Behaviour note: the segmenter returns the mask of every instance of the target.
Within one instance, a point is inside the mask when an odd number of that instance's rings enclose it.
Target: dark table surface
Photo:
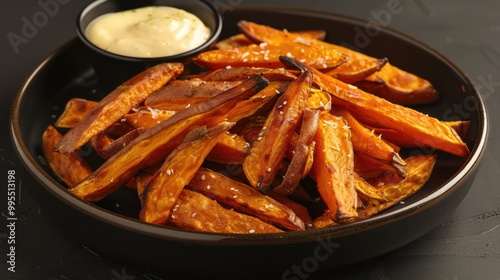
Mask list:
[[[367,20],[375,20],[374,16],[392,5],[399,5],[401,12],[394,14],[384,22],[390,27],[403,32],[427,44],[442,53],[457,65],[470,77],[485,100],[490,120],[489,146],[473,186],[465,199],[453,213],[432,231],[406,246],[381,257],[331,274],[331,279],[500,279],[500,182],[500,151],[495,147],[500,138],[500,129],[496,122],[500,117],[500,21],[500,2],[492,0],[435,1],[423,0],[330,1],[248,0],[220,0],[211,2],[228,3],[233,6],[277,6],[309,9],[348,15]],[[16,240],[16,273],[8,272],[6,263],[8,230],[6,219],[0,228],[0,279],[182,279],[182,275],[155,272],[140,264],[133,265],[125,264],[105,255],[70,236],[65,235],[58,224],[38,208],[37,204],[25,189],[27,185],[36,183],[24,171],[14,154],[8,131],[9,112],[12,100],[23,81],[33,68],[58,47],[75,36],[75,21],[78,11],[90,1],[51,0],[15,1],[0,1],[0,67],[1,125],[0,163],[2,175],[12,170],[24,177],[18,178]],[[27,21],[31,21],[38,16],[38,26],[20,41],[12,41],[12,34],[22,35]],[[7,204],[5,184],[1,188],[0,208],[4,214]]]

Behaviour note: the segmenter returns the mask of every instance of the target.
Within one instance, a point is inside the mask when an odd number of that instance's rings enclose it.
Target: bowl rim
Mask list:
[[[85,31],[82,27],[81,21],[86,14],[94,8],[107,2],[116,1],[114,0],[97,0],[92,2],[80,10],[76,18],[76,30],[78,37],[83,43],[93,51],[113,59],[129,62],[143,62],[145,63],[163,60],[165,61],[170,60],[180,60],[184,58],[189,57],[213,45],[218,39],[222,31],[223,25],[223,21],[221,13],[216,7],[206,0],[200,0],[194,1],[205,6],[210,11],[213,16],[215,24],[214,30],[210,29],[211,33],[208,39],[202,44],[190,50],[180,53],[168,56],[148,57],[138,57],[122,55],[107,51],[97,46],[89,40],[85,34]]]
[[[427,52],[449,67],[465,84],[463,89],[477,98],[478,114],[478,136],[469,156],[453,177],[434,190],[430,194],[415,202],[392,211],[381,213],[367,219],[339,226],[292,232],[264,234],[233,234],[198,232],[179,229],[171,227],[149,224],[136,219],[120,215],[86,201],[80,199],[69,192],[58,182],[43,169],[29,152],[21,136],[19,118],[24,95],[30,84],[51,60],[76,42],[77,37],[69,41],[51,54],[31,72],[20,88],[14,100],[11,111],[10,126],[10,133],[15,150],[28,172],[48,191],[58,199],[77,211],[97,220],[118,228],[143,235],[168,240],[186,242],[197,244],[252,246],[259,245],[293,244],[305,242],[313,242],[322,237],[340,237],[373,229],[416,214],[440,202],[460,187],[459,183],[466,180],[478,166],[480,161],[486,150],[488,134],[488,120],[484,102],[468,76],[452,62],[436,50],[416,39],[406,34],[388,27],[382,27],[381,31],[389,35],[408,42]],[[298,13],[314,16],[326,17],[356,25],[365,24],[366,20],[359,19],[341,14],[321,12],[304,9],[286,9],[280,8],[278,12],[287,14]],[[267,10],[270,8],[240,7],[241,10]]]

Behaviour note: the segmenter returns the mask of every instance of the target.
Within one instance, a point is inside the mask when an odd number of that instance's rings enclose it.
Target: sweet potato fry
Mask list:
[[[237,121],[250,116],[262,109],[266,105],[271,103],[271,101],[276,100],[276,97],[284,92],[288,86],[289,83],[284,81],[273,81],[265,88],[250,98],[246,100],[241,101],[229,112],[227,117],[228,121]]]
[[[370,157],[364,154],[355,152],[354,161],[354,168],[355,172],[365,179],[370,179],[378,176],[385,172],[398,173],[393,166],[387,162],[378,160],[372,157]],[[402,177],[404,176],[398,175]],[[406,166],[405,171],[406,173]]]
[[[388,201],[384,202],[376,199],[370,199],[366,208],[358,210],[358,216],[355,220],[363,220],[371,217],[395,205],[405,199],[414,194],[424,186],[430,176],[436,161],[436,155],[417,155],[406,158],[408,174],[406,178],[403,179],[395,174],[391,173],[383,175],[375,180],[369,180],[370,184],[378,188],[378,192]],[[329,218],[329,214],[328,212],[312,221],[312,228],[322,228],[337,225],[336,223]]]
[[[317,187],[322,199],[328,207],[331,219],[335,221],[349,221],[357,217],[357,197],[356,190],[354,186],[354,164],[353,160],[354,154],[351,141],[351,136],[350,131],[345,120],[337,118],[326,112],[321,112],[317,131],[314,140],[316,143],[316,148],[314,154],[314,162],[313,166],[314,178],[317,183]]]
[[[212,149],[206,158],[209,161],[226,164],[242,164],[250,148],[250,144],[241,136],[236,134],[230,134],[228,133],[221,136],[216,144]]]
[[[307,207],[291,199],[290,200],[290,196],[285,196],[271,191],[266,195],[277,201],[291,209],[304,223],[307,230],[308,226],[309,227],[312,220],[311,216]]]
[[[240,33],[229,37],[225,39],[220,40],[214,45],[214,49],[223,50],[228,50],[244,46],[248,46],[254,43],[243,34]]]
[[[331,219],[330,214],[328,208],[323,214],[318,217],[317,217],[312,221],[311,226],[312,229],[319,229],[338,225],[340,224],[336,222]]]
[[[131,142],[141,134],[145,132],[147,130],[143,128],[137,128],[127,133],[120,137],[121,138],[116,139],[107,145],[101,148],[100,153],[101,156],[107,159],[111,157],[115,154],[117,153]]]
[[[67,186],[71,187],[84,179],[92,173],[93,171],[91,167],[76,151],[68,154],[63,154],[53,151],[53,149],[58,142],[62,137],[62,136],[53,126],[49,125],[44,132],[42,136],[42,152],[49,166],[56,176],[62,180]]]
[[[365,200],[374,200],[382,202],[387,202],[387,198],[385,198],[381,192],[370,184],[364,179],[355,172],[354,173],[354,184],[355,188],[357,191],[359,196]]]
[[[191,105],[208,99],[241,83],[241,81],[205,81],[197,79],[190,79],[188,80],[178,80],[162,87],[152,93],[145,99],[144,103],[146,106],[164,110],[177,111]]]
[[[391,165],[400,176],[405,177],[406,175],[405,163],[404,161],[397,152],[377,135],[372,131],[365,127],[356,120],[349,111],[341,107],[333,107],[331,113],[334,115],[343,117],[347,122],[350,127],[352,135],[352,141],[354,150],[358,153],[361,153],[369,157],[371,157],[377,160],[385,162]]]
[[[359,52],[334,44],[318,40],[302,37],[294,33],[275,29],[268,26],[262,25],[247,21],[241,21],[237,24],[240,31],[253,41],[258,43],[265,42],[272,44],[279,44],[283,42],[302,42],[322,46],[333,49],[346,54],[351,57],[348,61],[339,67],[343,67],[337,71],[337,77],[341,77],[340,71],[345,70],[345,76],[352,72],[352,68],[356,68],[356,73],[368,73],[373,70],[373,66],[380,62],[379,60]],[[439,95],[430,82],[413,74],[402,70],[386,62],[382,69],[366,78],[375,78],[376,81],[382,80],[381,89],[381,94],[387,98],[394,101],[398,100],[407,104],[428,103],[438,99]],[[363,59],[364,63],[356,62]],[[353,67],[349,64],[358,64]],[[354,82],[351,78],[348,82]]]
[[[184,189],[180,194],[174,207],[168,223],[176,226],[182,229],[194,230],[204,232],[230,233],[237,234],[277,233],[283,231],[257,218],[243,214],[224,208],[215,201],[199,193]]]
[[[405,179],[395,178],[389,173],[368,182],[378,188],[379,191],[389,202],[379,204],[374,202],[374,206],[359,211],[359,219],[365,219],[372,216],[377,213],[390,207],[414,194],[424,186],[431,174],[437,158],[435,155],[417,155],[406,158],[408,175]]]
[[[298,174],[301,174],[300,178],[305,178],[309,173],[311,171],[314,160],[313,156],[316,143],[313,141],[311,141],[306,148],[307,148],[307,153],[303,156],[304,161],[301,165],[302,167],[299,171],[298,167],[297,170]],[[282,161],[282,166],[285,166],[285,174],[291,164],[291,162],[297,152],[296,149],[299,144],[299,135],[295,133],[290,140],[289,146],[285,155],[286,159]],[[305,139],[300,141],[308,142]],[[308,128],[308,130],[312,130],[314,128]],[[300,185],[295,186],[299,187]],[[286,174],[282,175],[285,176]]]
[[[304,65],[299,62],[286,57],[282,57],[282,61],[292,67],[299,67],[304,69],[308,69],[314,73],[314,81],[318,86],[332,95],[332,103],[347,109],[360,121],[367,124],[380,127],[387,127],[413,138],[418,145],[425,146],[445,151],[452,154],[463,157],[468,155],[469,151],[467,146],[447,124],[432,117],[410,108],[395,104],[374,95],[367,93],[356,87],[342,82],[330,76],[324,74],[313,68]]]
[[[446,122],[451,128],[455,130],[458,135],[459,135],[461,139],[465,139],[467,136],[469,132],[471,124],[470,121],[464,120],[461,120],[457,121],[450,121]]]
[[[135,106],[141,103],[152,92],[173,78],[181,74],[184,68],[182,63],[164,63],[152,67],[138,74],[125,82],[101,100],[97,106],[92,109],[82,120],[63,136],[60,142],[56,145],[55,149],[63,153],[69,153],[77,149],[83,145],[98,133],[103,131],[118,120]]]
[[[285,55],[290,56],[302,61],[312,67],[319,69],[329,69],[337,67],[346,61],[349,57],[333,49],[315,45],[287,42],[283,42],[278,45],[274,45],[263,43],[258,45],[254,44],[229,50],[214,50],[201,53],[193,58],[193,62],[205,68],[213,70],[230,67],[259,67],[278,68],[282,66],[278,56]]]
[[[233,49],[238,47],[245,46],[252,44],[253,42],[244,35],[240,33],[219,41],[214,45],[215,48],[221,50],[226,50]],[[301,30],[293,32],[303,37],[309,38],[313,38],[319,40],[324,40],[326,36],[326,32],[323,30]]]
[[[230,164],[241,164],[249,149],[249,143],[242,137],[236,134],[226,134],[220,138],[220,140],[214,147],[207,157],[207,159],[214,162]],[[150,128],[158,124],[158,123],[171,116],[171,114],[158,110],[149,108],[149,110],[135,112],[135,113],[128,114],[124,117],[131,123],[139,129]],[[231,110],[227,118],[228,121],[235,121],[246,115],[243,113],[239,114],[239,116],[232,114],[233,110]],[[241,111],[247,111],[252,108],[246,105]],[[249,101],[253,98],[239,102],[234,109],[235,109],[243,102]],[[102,156],[108,158],[110,157],[106,150]],[[255,95],[256,96],[268,89],[266,88]],[[154,115],[150,113],[152,110],[157,111]],[[256,99],[260,101],[264,99],[260,97]],[[116,154],[116,149],[111,147],[107,149],[114,149]],[[120,145],[117,142],[116,145]]]
[[[102,132],[91,138],[90,142],[89,142],[92,147],[97,154],[104,158],[108,158],[108,154],[107,156],[105,152],[101,152],[109,145],[114,141],[109,135],[103,132]]]
[[[311,94],[307,101],[306,107],[310,109],[315,109],[319,110],[330,111],[332,106],[330,94],[324,91],[313,88],[312,87]]]
[[[304,222],[299,218],[296,215],[291,209],[268,196],[262,194],[253,188],[247,185],[229,178],[211,170],[201,168],[188,184],[188,188],[203,194],[208,197],[216,200],[221,204],[240,212],[248,215],[255,216],[266,222],[285,229],[292,230],[305,230]]]
[[[71,98],[66,104],[65,108],[63,112],[55,122],[55,126],[61,128],[71,128],[83,119],[87,113],[97,106],[98,102],[84,99],[80,98]]]
[[[430,103],[437,101],[439,98],[439,94],[429,81],[426,80],[396,67],[387,62],[380,70],[362,80],[358,80],[355,85],[366,91],[383,98],[393,103],[407,106],[408,105],[414,105]]]
[[[325,74],[330,75],[337,79],[349,84],[355,83],[361,81],[366,78],[370,76],[380,70],[387,62],[387,58],[379,59],[368,58],[366,59],[353,59],[353,60],[327,72]]]
[[[205,102],[198,103],[178,112],[171,117],[144,132],[123,149],[105,162],[93,174],[70,190],[76,195],[86,200],[93,201],[99,200],[111,193],[130,180],[137,173],[139,169],[156,165],[164,159],[182,140],[187,133],[196,127],[204,125],[213,126],[224,120],[227,113],[238,101],[249,97],[268,85],[268,81],[258,75]]]
[[[198,75],[197,78],[208,81],[239,81],[247,79],[252,76],[257,75],[261,75],[270,81],[290,81],[295,80],[296,76],[283,68],[278,68],[250,67],[232,67],[228,68],[219,69],[206,73]]]
[[[275,105],[269,114],[261,133],[260,139],[253,143],[249,154],[245,159],[243,165],[243,169],[251,185],[256,188],[264,192],[268,190],[278,170],[278,168],[286,152],[289,139],[298,125],[303,113],[310,90],[312,79],[312,72],[306,71],[295,80],[290,83],[287,89],[278,99]]]
[[[209,132],[206,127],[199,127],[200,132],[194,130],[195,133],[200,133],[200,135],[194,135],[195,139],[184,142],[175,150],[168,157],[158,171],[154,174],[153,178],[142,194],[142,206],[139,217],[142,221],[155,224],[162,224],[166,223],[173,207],[180,193],[188,183],[194,176],[208,154],[220,137],[231,126],[225,125],[219,125],[215,127],[213,132]]]
[[[413,138],[407,135],[393,129],[389,128],[371,127],[372,130],[377,134],[382,135],[382,139],[390,142],[387,142],[403,147],[407,147],[412,148],[417,147],[421,144]],[[466,139],[467,135],[470,128],[470,121],[446,121],[442,123],[447,125],[453,129],[456,133],[460,139]]]
[[[176,112],[172,111],[167,111],[149,107],[145,108],[137,109],[132,109],[133,112],[126,114],[123,119],[134,128],[150,128],[158,124],[164,120],[172,116]]]
[[[307,159],[311,158],[313,161],[315,157],[309,157],[314,150],[311,151],[310,147],[312,143],[317,130],[320,112],[319,110],[309,109],[305,109],[303,114],[301,127],[299,137],[297,143],[294,148],[293,156],[281,183],[281,184],[273,189],[274,192],[284,195],[291,195],[299,184],[299,181],[309,172],[303,172],[309,162],[311,167],[314,162]]]

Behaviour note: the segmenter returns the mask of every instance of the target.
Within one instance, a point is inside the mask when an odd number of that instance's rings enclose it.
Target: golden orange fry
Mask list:
[[[344,54],[333,49],[315,45],[298,43],[283,42],[278,45],[273,45],[264,43],[260,44],[254,44],[233,49],[227,50],[212,50],[201,53],[193,58],[193,62],[208,69],[212,70],[230,67],[259,67],[276,68],[283,67],[278,57],[283,55],[293,57],[307,64],[312,67],[319,69],[328,69],[337,67],[346,61],[349,57]]]
[[[91,167],[76,151],[68,154],[63,154],[53,151],[54,147],[62,137],[62,136],[53,126],[49,125],[44,132],[42,136],[42,151],[46,160],[50,167],[57,177],[59,177],[67,186],[72,187],[90,175],[93,171]]]
[[[65,108],[63,112],[55,122],[55,126],[61,128],[71,128],[83,119],[87,113],[97,106],[98,102],[84,99],[80,98],[71,98],[66,104]]]
[[[225,208],[220,205],[216,201],[196,192],[184,189],[180,194],[173,209],[168,223],[176,226],[181,229],[192,230],[203,232],[229,233],[236,234],[278,233],[283,231],[255,217],[250,216]]]
[[[289,208],[270,197],[262,194],[252,187],[229,178],[211,170],[201,168],[188,184],[188,188],[201,193],[208,197],[216,200],[221,204],[248,215],[255,216],[268,223],[290,230],[305,230],[304,222]]]
[[[184,188],[194,176],[210,151],[217,142],[222,134],[230,127],[220,127],[213,135],[208,135],[207,129],[196,136],[196,140],[183,143],[175,150],[169,156],[161,167],[154,175],[150,183],[144,190],[142,194],[142,206],[139,217],[142,221],[155,224],[164,224],[166,223],[179,195]]]
[[[63,153],[69,153],[77,149],[89,141],[95,135],[103,131],[117,121],[134,107],[139,105],[150,93],[163,85],[171,79],[181,74],[184,68],[183,63],[164,63],[152,67],[138,74],[122,84],[100,101],[98,105],[91,110],[82,120],[63,136],[60,142],[56,145],[55,149]]]
[[[354,153],[351,140],[351,134],[348,126],[345,120],[337,118],[326,112],[322,112],[320,118],[317,131],[314,140],[316,143],[313,166],[314,178],[317,183],[317,187],[322,199],[328,207],[331,219],[335,221],[349,221],[357,217],[357,197],[356,190],[354,186]]]
[[[262,129],[261,136],[253,143],[250,151],[243,163],[243,169],[251,185],[256,188],[264,192],[268,190],[275,176],[287,150],[288,141],[292,136],[296,127],[297,127],[304,111],[307,99],[310,93],[310,88],[312,80],[312,74],[307,71],[290,83],[284,94],[279,97],[274,107],[269,114]]]

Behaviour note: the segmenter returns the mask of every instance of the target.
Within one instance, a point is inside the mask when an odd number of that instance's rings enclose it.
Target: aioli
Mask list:
[[[105,14],[93,20],[87,28],[86,35],[89,40],[98,47],[107,51],[117,54],[134,57],[158,57],[174,55],[194,49],[207,41],[210,35],[210,29],[196,16],[183,10],[171,7],[161,6],[151,6],[114,13]]]

